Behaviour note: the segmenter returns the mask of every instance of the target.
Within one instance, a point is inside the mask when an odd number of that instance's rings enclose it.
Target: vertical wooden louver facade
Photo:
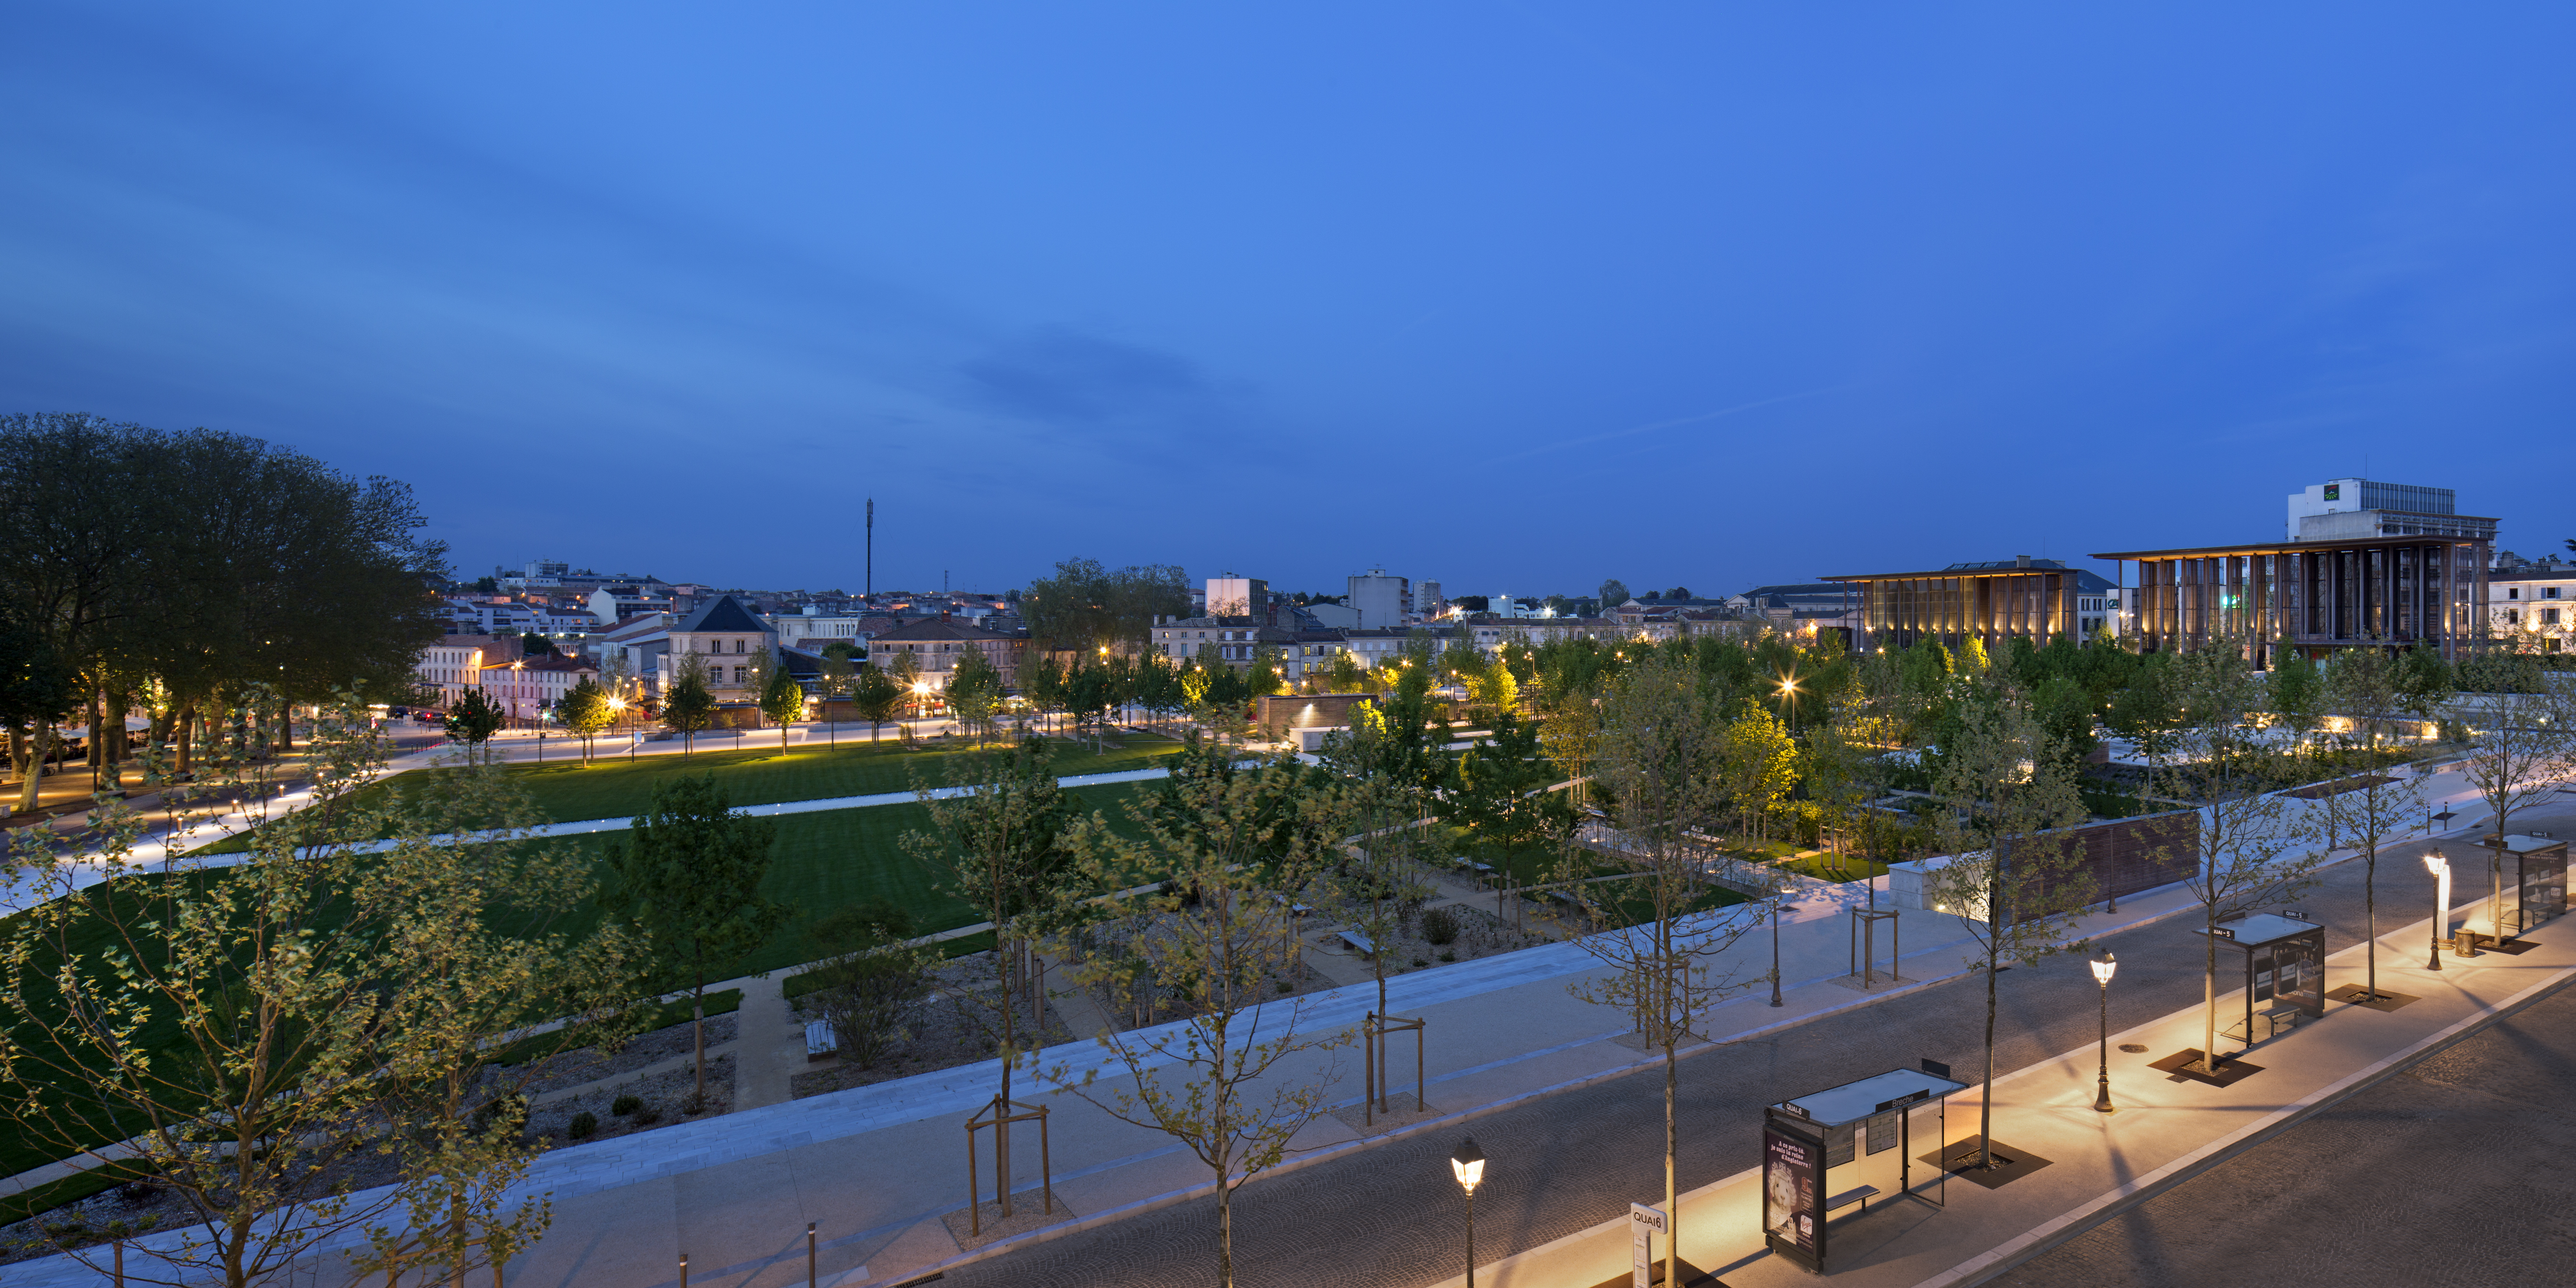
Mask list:
[[[2007,567],[1825,577],[1855,585],[1861,611],[1862,647],[1905,647],[1929,638],[1955,649],[1972,636],[1991,649],[2018,635],[2041,645],[2060,633],[2080,638],[2078,596],[2082,593],[2079,573],[2065,568]]]
[[[2137,563],[2135,630],[2143,649],[2192,651],[2217,646],[2236,646],[2255,664],[2269,666],[2268,649],[2282,643],[2317,653],[2364,645],[2435,648],[2448,660],[2467,656],[2486,635],[2488,542],[2477,539],[2409,536],[2098,554],[2093,558]]]

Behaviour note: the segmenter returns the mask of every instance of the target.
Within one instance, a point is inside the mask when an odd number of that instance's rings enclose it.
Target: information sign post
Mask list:
[[[1668,1231],[1667,1215],[1659,1209],[1648,1205],[1632,1203],[1630,1212],[1632,1233],[1632,1288],[1652,1288],[1653,1236]]]

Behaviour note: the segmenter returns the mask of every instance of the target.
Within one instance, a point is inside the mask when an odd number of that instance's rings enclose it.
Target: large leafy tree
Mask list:
[[[62,664],[44,639],[8,613],[0,609],[0,721],[6,721],[14,748],[19,749],[16,768],[24,783],[19,807],[33,810],[40,787],[47,737],[54,724],[71,712],[78,703],[77,677]]]
[[[237,712],[262,725],[282,720],[288,702],[319,703],[348,686],[379,702],[408,696],[417,651],[442,630],[432,589],[445,580],[444,546],[417,536],[425,522],[404,485],[385,478],[351,479],[313,458],[251,438],[199,429],[175,433],[78,414],[0,416],[0,593],[102,714],[155,702],[157,725],[178,743],[180,771],[187,771],[200,714]],[[121,733],[99,740],[105,757],[117,757]],[[261,708],[247,710],[256,684]]]
[[[656,786],[648,813],[635,819],[625,841],[610,844],[606,857],[611,876],[598,901],[616,924],[629,926],[649,944],[657,961],[666,969],[690,978],[695,1032],[695,1094],[702,1098],[705,1090],[704,991],[710,969],[727,965],[764,944],[793,911],[761,895],[760,886],[769,869],[776,828],[773,820],[734,815],[724,792],[711,775],[674,777]]]
[[[1094,559],[1078,558],[1058,562],[1054,577],[1034,580],[1020,598],[1020,612],[1041,649],[1094,654],[1104,647],[1118,652],[1147,642],[1155,616],[1180,616],[1189,613],[1189,590],[1181,569],[1176,565],[1133,566],[1111,571]]]

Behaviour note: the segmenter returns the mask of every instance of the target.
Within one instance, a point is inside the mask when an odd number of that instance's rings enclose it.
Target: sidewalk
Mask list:
[[[2099,1048],[2092,1044],[1996,1080],[1995,1133],[1997,1143],[2050,1161],[1992,1190],[1952,1176],[1941,1208],[1922,1200],[1874,1200],[1865,1213],[1842,1215],[1829,1225],[1826,1271],[1835,1281],[1874,1288],[1942,1288],[1979,1282],[2215,1165],[2259,1140],[2576,977],[2576,930],[2563,921],[2535,930],[2532,952],[2445,959],[2438,974],[2422,966],[2430,919],[2383,935],[2382,988],[2418,998],[2393,1013],[2329,1002],[2326,1016],[2258,1046],[2245,1059],[2262,1070],[2225,1089],[2148,1069],[2147,1063],[2201,1044],[2202,1016],[2198,1006],[2110,1035],[2110,1043],[2143,1045],[2146,1053],[2110,1056],[2115,1115],[2093,1110]],[[1763,1245],[1758,1168],[1681,1196],[1682,1258],[1736,1288],[1762,1288],[1814,1282],[1808,1271],[1768,1252]],[[1629,1224],[1621,1219],[1480,1268],[1476,1279],[1495,1288],[1601,1283],[1627,1274],[1631,1257]],[[1974,1087],[1950,1100],[1947,1144],[1974,1139],[1979,1092]],[[2362,944],[2328,956],[2328,991],[2357,981]],[[2454,923],[2477,916],[2483,900],[2452,909]]]

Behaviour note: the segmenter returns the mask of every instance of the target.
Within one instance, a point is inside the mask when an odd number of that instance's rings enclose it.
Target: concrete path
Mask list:
[[[736,1047],[740,1054],[736,1063],[734,1113],[789,1102],[792,1097],[789,1079],[803,1068],[805,1052],[802,1028],[793,1022],[782,991],[784,972],[741,980],[742,996],[738,1013]]]

